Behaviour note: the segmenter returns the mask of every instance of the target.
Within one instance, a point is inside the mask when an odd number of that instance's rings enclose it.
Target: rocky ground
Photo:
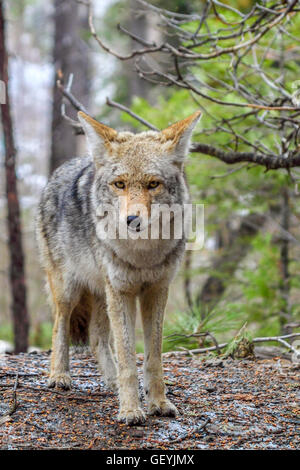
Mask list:
[[[164,356],[164,367],[169,398],[175,403],[181,413],[178,418],[150,417],[144,426],[129,427],[117,422],[117,396],[105,387],[98,372],[94,359],[88,353],[73,353],[71,357],[71,370],[73,378],[73,387],[71,391],[54,390],[47,387],[49,352],[16,355],[0,354],[0,449],[290,449],[299,449],[300,438],[299,433],[300,416],[299,407],[299,365],[279,358],[259,360],[207,359],[200,357]],[[138,355],[138,367],[141,374],[142,355]],[[14,386],[16,402],[14,400]]]

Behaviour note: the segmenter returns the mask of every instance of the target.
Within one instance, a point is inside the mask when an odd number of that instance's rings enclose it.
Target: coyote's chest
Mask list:
[[[151,251],[140,251],[137,256],[133,256],[133,254],[129,249],[123,253],[121,249],[119,253],[105,246],[101,246],[98,253],[88,255],[82,256],[73,273],[76,277],[78,283],[87,287],[93,292],[102,295],[105,290],[105,279],[108,279],[111,284],[115,289],[127,292],[137,293],[145,284],[171,281],[181,260],[184,249],[184,245],[181,240],[169,246],[169,252],[163,256],[162,253],[166,247],[161,247],[161,250]]]
[[[159,243],[155,250],[124,250],[120,249],[117,253],[115,250],[106,248],[105,254],[103,258],[103,267],[105,273],[113,287],[119,290],[131,292],[138,292],[144,284],[149,284],[161,282],[170,282],[174,276],[183,254],[184,250],[184,244],[183,240],[169,240],[168,245]]]

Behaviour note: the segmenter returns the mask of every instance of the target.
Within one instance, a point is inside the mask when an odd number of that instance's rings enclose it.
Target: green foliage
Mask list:
[[[42,322],[44,323],[39,323],[36,327],[31,329],[30,342],[31,345],[37,346],[41,348],[42,349],[47,349],[51,348],[52,330],[52,323],[50,322]]]
[[[42,349],[48,349],[51,347],[52,327],[52,322],[43,322],[31,328],[30,332],[29,345],[34,346],[40,347]],[[9,342],[13,344],[14,340],[14,336],[12,323],[3,323],[0,327],[0,339]]]
[[[271,234],[264,235],[260,234],[252,241],[252,246],[259,255],[259,260],[255,270],[251,269],[245,269],[243,273],[245,280],[244,293],[247,299],[251,301],[256,299],[257,297],[265,299],[269,304],[275,302],[276,304],[275,309],[278,308],[276,297],[277,289],[280,279],[278,270],[274,270],[274,265],[275,267],[279,260],[279,247],[273,244],[272,241]]]
[[[165,95],[158,96],[156,105],[152,106],[148,101],[140,97],[134,97],[131,108],[134,112],[152,123],[161,130],[177,120],[182,119],[195,111],[195,105],[188,91],[184,90],[180,90],[178,91],[173,91]],[[125,122],[129,123],[138,130],[145,130],[145,126],[124,112],[121,116],[121,119]]]
[[[0,339],[5,341],[13,343],[13,327],[11,323],[3,323],[0,327]]]
[[[168,351],[182,347],[190,349],[200,348],[196,337],[187,337],[192,333],[202,333],[209,332],[218,338],[222,337],[222,340],[226,338],[230,338],[236,331],[240,329],[245,319],[245,313],[234,303],[229,302],[224,306],[218,306],[209,312],[203,312],[199,306],[194,305],[191,311],[179,311],[174,313],[171,319],[167,321],[164,327],[164,335],[163,350]],[[208,335],[207,337],[201,337],[201,347],[206,347],[215,345]]]
[[[270,234],[259,234],[252,242],[254,253],[258,260],[255,265],[255,269],[244,268],[242,275],[243,279],[241,285],[244,296],[243,309],[245,312],[248,323],[254,326],[253,328],[258,336],[271,335],[280,333],[280,316],[284,303],[279,287],[281,282],[280,271],[278,268],[280,261],[280,251],[278,246],[273,243]]]

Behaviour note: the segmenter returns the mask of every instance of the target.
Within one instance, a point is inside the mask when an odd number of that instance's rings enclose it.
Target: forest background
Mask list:
[[[37,254],[34,232],[34,217],[40,194],[51,172],[66,159],[85,153],[85,139],[76,121],[76,111],[82,109],[109,126],[136,131],[152,128],[161,129],[199,109],[203,112],[186,167],[193,202],[205,206],[205,245],[200,251],[189,252],[172,286],[166,315],[164,350],[205,348],[229,342],[228,348],[242,339],[296,335],[299,331],[300,291],[299,167],[300,163],[299,131],[300,101],[300,6],[298,1],[278,2],[243,0],[228,1],[174,0],[153,0],[148,4],[142,0],[104,0],[100,1],[52,0],[11,0],[0,2],[4,18],[0,36],[5,37],[8,66],[8,90],[15,148],[13,169],[8,165],[6,115],[3,105],[0,153],[0,336],[5,348],[25,351],[28,346],[49,349],[51,344],[51,314],[46,301],[43,277]],[[8,187],[9,176],[16,175],[17,191],[11,199],[13,185]],[[138,322],[137,351],[143,351],[141,330]],[[2,47],[1,62],[6,58]]]

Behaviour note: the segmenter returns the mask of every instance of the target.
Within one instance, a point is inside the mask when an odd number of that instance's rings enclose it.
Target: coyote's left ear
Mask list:
[[[196,125],[199,120],[201,115],[201,111],[197,111],[190,116],[168,127],[161,132],[163,139],[170,142],[170,149],[174,157],[174,162],[182,167],[185,157],[187,156],[190,144],[192,133]]]
[[[89,150],[94,160],[96,165],[101,165],[101,163],[105,158],[106,154],[107,154],[111,144],[115,139],[117,135],[117,131],[95,120],[83,112],[79,111],[78,114],[78,118],[84,130],[86,137]]]

